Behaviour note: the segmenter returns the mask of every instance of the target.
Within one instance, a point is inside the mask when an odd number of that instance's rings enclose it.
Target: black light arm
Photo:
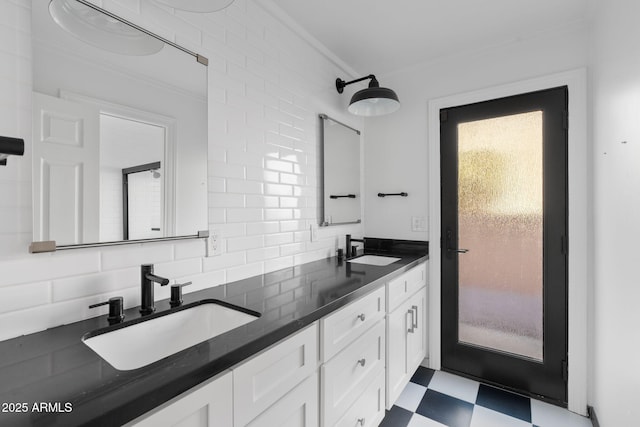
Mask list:
[[[7,155],[17,155],[21,156],[24,155],[24,140],[19,138],[15,138],[0,136],[0,165],[7,165]]]
[[[371,79],[371,81],[369,85],[369,87],[379,87],[379,84],[376,78],[373,74],[370,74],[370,75],[363,77],[347,82],[339,78],[336,79],[336,86],[338,93],[343,93],[344,89],[345,86],[362,81],[367,79]]]

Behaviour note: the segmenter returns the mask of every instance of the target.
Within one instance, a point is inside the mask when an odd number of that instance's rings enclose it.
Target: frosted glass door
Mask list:
[[[542,360],[543,355],[542,322],[543,228],[542,110],[458,124],[458,238],[460,247],[471,249],[459,258],[459,341]]]
[[[441,249],[442,369],[547,399],[562,405],[566,403],[567,355],[567,257],[568,91],[565,86],[441,110]]]

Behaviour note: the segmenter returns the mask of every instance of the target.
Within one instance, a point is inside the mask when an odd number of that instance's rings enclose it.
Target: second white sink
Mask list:
[[[229,331],[257,319],[259,315],[249,314],[237,309],[212,302],[206,302],[185,309],[157,317],[101,334],[83,338],[83,342],[115,368],[119,370],[130,370],[142,367],[221,334]]]
[[[375,255],[364,255],[359,257],[348,260],[348,262],[379,266],[385,266],[397,261],[401,259],[401,258],[383,256]]]

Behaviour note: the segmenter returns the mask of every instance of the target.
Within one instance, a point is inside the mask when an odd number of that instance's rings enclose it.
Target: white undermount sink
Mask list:
[[[348,260],[348,262],[379,266],[385,266],[397,261],[401,259],[401,258],[383,256],[375,255],[364,255],[359,257]]]
[[[259,318],[258,314],[250,314],[243,311],[214,302],[204,302],[199,304],[177,311],[94,336],[90,333],[83,338],[83,342],[115,368],[119,370],[130,370],[140,368],[185,349],[248,323]]]

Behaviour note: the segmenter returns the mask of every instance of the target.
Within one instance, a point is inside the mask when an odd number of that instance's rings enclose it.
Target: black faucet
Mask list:
[[[358,239],[352,238],[350,234],[346,234],[346,242],[345,251],[346,255],[345,257],[347,260],[356,256],[357,256],[357,250],[355,246],[352,249],[352,242],[360,242],[364,244],[365,243],[365,239]]]
[[[154,268],[153,264],[143,264],[141,267],[141,303],[140,314],[145,315],[152,314],[155,310],[154,299],[154,282],[163,285],[163,286],[169,284],[169,279],[154,275]]]

